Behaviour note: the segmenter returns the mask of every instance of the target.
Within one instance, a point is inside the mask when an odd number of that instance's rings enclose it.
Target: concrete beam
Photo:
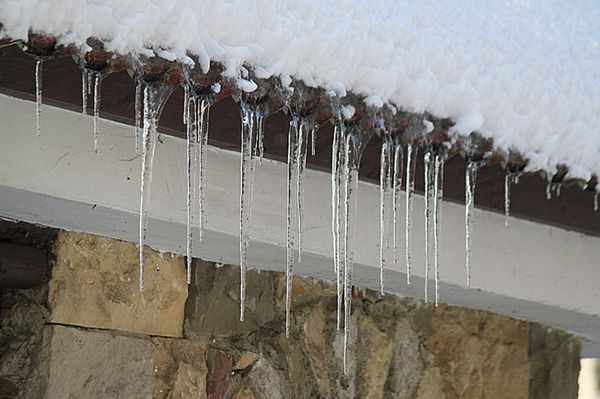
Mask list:
[[[71,230],[82,231],[132,241],[136,241],[140,159],[134,155],[133,127],[103,120],[100,124],[100,154],[93,153],[91,117],[43,105],[41,138],[36,136],[34,103],[0,95],[0,216]],[[465,289],[464,208],[458,204],[444,203],[441,242],[441,297],[443,302],[485,310],[538,322],[566,330],[584,337],[584,355],[600,356],[600,294],[597,288],[600,272],[596,265],[600,252],[600,238],[593,237],[527,221],[514,219],[506,230],[503,216],[477,209],[474,214],[472,264],[472,289]],[[208,160],[206,204],[206,238],[194,251],[195,256],[218,262],[237,264],[239,243],[239,153],[210,147]],[[185,142],[165,135],[157,148],[151,201],[148,245],[163,251],[185,253]],[[254,267],[282,271],[285,266],[285,165],[267,159],[257,170],[253,205],[249,262]],[[330,216],[330,176],[326,173],[310,170],[306,174],[304,256],[297,273],[332,280]],[[354,250],[356,286],[378,288],[379,195],[377,186],[362,182],[360,186],[358,224]],[[423,296],[423,200],[416,198],[413,238],[415,283],[406,286],[403,262],[386,271],[386,289],[392,293],[419,298]]]

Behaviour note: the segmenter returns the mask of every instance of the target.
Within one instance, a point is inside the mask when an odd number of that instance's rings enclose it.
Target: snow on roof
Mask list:
[[[161,57],[190,62],[188,55],[196,55],[205,69],[211,60],[225,64],[229,75],[239,75],[243,63],[255,66],[258,78],[278,75],[303,79],[307,84],[323,86],[340,94],[349,91],[366,96],[371,104],[392,104],[412,112],[429,112],[438,117],[454,119],[456,133],[465,134],[476,131],[493,138],[498,148],[517,150],[529,159],[529,169],[554,171],[557,164],[567,164],[571,176],[586,179],[600,173],[600,4],[592,0],[565,2],[555,0],[473,1],[322,0],[204,1],[180,0],[138,0],[134,1],[94,0],[1,0],[0,21],[4,26],[3,34],[16,39],[26,39],[29,30],[55,35],[63,42],[85,47],[86,38],[97,37],[104,42],[108,50],[124,53],[153,50]]]

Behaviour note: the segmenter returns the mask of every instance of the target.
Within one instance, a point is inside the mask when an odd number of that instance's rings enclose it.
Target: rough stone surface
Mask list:
[[[0,397],[33,398],[94,398],[107,397],[240,399],[281,398],[495,398],[576,399],[579,362],[579,342],[575,337],[532,324],[484,312],[444,306],[437,308],[415,301],[358,289],[354,290],[347,375],[342,372],[342,334],[336,328],[335,286],[307,278],[294,277],[290,336],[286,339],[284,325],[285,276],[281,273],[249,271],[246,321],[239,322],[239,268],[227,266],[217,268],[210,262],[197,261],[185,308],[184,338],[160,337],[143,334],[151,324],[164,336],[176,326],[181,330],[186,289],[183,263],[180,258],[162,257],[150,250],[147,257],[161,263],[164,280],[160,282],[149,263],[148,291],[137,296],[137,252],[133,245],[80,234],[61,232],[55,246],[56,264],[48,297],[48,286],[32,290],[2,292],[0,303]],[[47,324],[47,320],[81,326],[85,328]],[[103,330],[88,328],[98,323]],[[133,310],[123,308],[129,302]],[[177,281],[166,281],[170,275]]]
[[[92,331],[60,326],[46,327],[53,333],[49,343],[50,347],[49,383],[46,394],[46,398],[78,398],[93,399],[122,397],[127,398],[148,398],[152,396],[152,383],[154,375],[153,360],[156,346],[150,340],[118,335],[103,331]]]
[[[559,331],[532,324],[530,328],[530,365],[531,375],[530,398],[537,399],[550,399],[573,398],[577,397],[578,389],[578,377],[580,369],[579,355],[580,351],[580,341],[572,336]]]
[[[443,391],[448,399],[461,398],[481,398],[508,399],[529,398],[529,328],[528,323],[516,321],[505,317],[479,311],[468,311],[458,308],[442,306],[433,311],[432,332],[426,343],[426,347],[433,357],[430,365],[439,369]]]
[[[192,398],[206,399],[206,377],[208,369],[205,360],[206,347],[204,342],[179,339],[156,338],[152,341],[158,346],[154,358],[154,369],[155,373],[153,399]]]
[[[112,329],[156,335],[180,337],[182,333],[184,303],[187,296],[187,288],[183,258],[146,249],[145,288],[143,293],[138,292],[138,251],[134,244],[78,233],[60,232],[54,246],[55,262],[53,266],[49,297],[51,312],[49,322],[107,329]]]
[[[31,398],[38,398],[43,397],[48,380],[48,374],[49,354],[41,349],[45,345],[44,332],[44,325],[48,315],[47,309],[44,305],[47,295],[47,287],[41,287],[36,289],[12,291],[5,291],[1,293],[0,303],[5,311],[0,321],[0,377],[3,381],[2,386],[6,393],[4,397]]]

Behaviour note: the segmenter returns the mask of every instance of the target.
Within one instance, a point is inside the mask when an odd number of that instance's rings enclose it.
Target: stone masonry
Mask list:
[[[494,398],[576,399],[579,364],[579,340],[575,337],[537,325],[485,312],[446,306],[435,308],[420,301],[387,295],[382,297],[369,290],[354,289],[348,374],[342,372],[342,334],[336,330],[336,288],[327,283],[300,277],[294,277],[292,322],[289,339],[284,336],[285,276],[277,272],[257,271],[248,272],[246,321],[239,322],[239,269],[196,260],[190,289],[185,283],[183,258],[147,250],[148,258],[146,291],[138,293],[137,248],[132,244],[79,233],[60,232],[51,248],[52,276],[48,284],[31,290],[6,290],[2,293],[3,307],[0,335],[0,398],[230,398],[234,399],[285,398]]]

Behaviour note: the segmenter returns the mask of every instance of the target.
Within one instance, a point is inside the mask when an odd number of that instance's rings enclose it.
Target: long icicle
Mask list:
[[[344,373],[347,374],[347,355],[349,342],[352,293],[353,257],[352,246],[353,242],[357,205],[358,178],[360,161],[364,147],[370,136],[355,132],[344,132],[343,143],[344,141],[343,178],[343,188],[342,225],[343,236],[341,240],[343,244],[344,299],[344,324],[343,355]]]
[[[593,208],[594,212],[598,211],[599,207],[599,196],[600,194],[597,190],[594,194],[593,204]]]
[[[406,168],[407,168],[405,185],[406,187],[406,211],[405,215],[406,219],[405,228],[405,252],[406,264],[407,284],[411,284],[412,257],[411,259],[411,236],[412,222],[413,204],[414,184],[416,164],[417,147],[410,142],[407,147],[407,157]]]
[[[431,150],[427,150],[424,155],[424,226],[425,236],[424,247],[425,251],[424,286],[424,299],[425,303],[428,303],[428,290],[429,272],[431,267],[430,256],[431,218],[432,212],[431,208],[433,189],[432,185],[433,163],[433,154]]]
[[[396,143],[393,152],[394,156],[393,167],[393,190],[392,205],[393,211],[392,230],[393,228],[392,236],[394,260],[394,265],[398,265],[398,208],[400,199],[402,184],[403,162],[403,149],[402,144]]]
[[[198,178],[198,193],[199,235],[199,241],[203,240],[204,235],[205,213],[204,200],[206,189],[206,169],[208,145],[209,108],[210,106],[210,100],[204,96],[197,99],[196,134]]]
[[[285,329],[286,337],[289,337],[289,331],[291,307],[292,282],[295,246],[296,241],[295,232],[297,231],[295,227],[297,219],[294,210],[295,197],[297,193],[294,182],[297,171],[298,136],[299,124],[296,114],[291,116],[288,135],[287,171],[287,192],[286,196],[287,208],[287,213],[286,226],[287,232],[286,255],[286,297],[285,304],[286,308],[285,319]]]
[[[341,170],[340,165],[342,156],[341,153],[343,146],[343,127],[341,123],[336,123],[334,127],[332,151],[332,165],[331,180],[332,188],[331,196],[332,218],[332,236],[334,268],[334,272],[336,276],[336,288],[337,295],[336,328],[339,332],[341,326],[342,303],[343,299],[341,271],[341,264],[340,221],[340,178]]]
[[[466,257],[465,261],[466,271],[466,286],[470,288],[471,280],[471,236],[470,232],[472,223],[472,213],[474,206],[474,201],[475,191],[477,172],[479,168],[479,163],[474,161],[469,161],[467,165],[465,178],[466,182],[465,189],[465,249]]]
[[[151,106],[150,99],[149,88],[147,85],[144,90],[144,115],[142,160],[140,194],[139,237],[139,290],[143,293],[144,285],[144,270],[145,262],[144,249],[147,226],[148,209],[147,209],[151,186],[152,174],[152,169],[156,144],[156,111],[153,104]]]
[[[193,245],[193,187],[194,167],[195,141],[196,141],[194,125],[194,120],[188,116],[186,118],[186,122],[187,126],[186,131],[187,135],[186,140],[186,174],[187,196],[186,209],[187,213],[186,222],[186,280],[189,285],[191,281],[191,273],[193,254],[192,255]],[[194,110],[196,107],[196,103],[193,99],[191,106]],[[186,101],[190,102],[189,97],[186,96]],[[189,102],[186,107],[188,110],[190,106]],[[195,112],[191,114],[195,116]]]
[[[440,247],[439,239],[441,232],[441,220],[443,193],[444,157],[439,154],[435,154],[434,175],[434,193],[433,197],[434,201],[433,206],[433,228],[434,250],[434,283],[435,287],[434,298],[434,303],[436,307],[439,305],[439,286],[440,276],[439,269]]]
[[[259,136],[263,134],[262,127],[263,116],[257,106],[252,105],[245,101],[241,101],[240,105],[242,121],[241,138],[240,184],[240,321],[244,321],[245,311],[246,277],[247,267],[247,252],[249,240],[249,228],[251,217],[251,213],[255,164],[255,158],[258,152],[254,145]]]
[[[36,106],[36,126],[37,136],[41,136],[41,125],[40,121],[41,115],[42,93],[42,86],[43,64],[43,60],[38,58],[36,62],[35,73],[35,84]]]
[[[99,120],[100,97],[101,74],[95,71],[94,76],[94,95],[93,93],[94,104],[93,125],[94,125],[93,129],[94,151],[98,154],[99,147],[98,143],[99,135],[99,126],[98,128]]]
[[[388,221],[389,216],[386,211],[387,205],[389,198],[393,193],[389,192],[392,188],[392,170],[394,159],[393,153],[394,147],[390,137],[384,137],[382,143],[380,155],[380,242],[380,294],[384,295],[384,287],[386,259],[387,252],[389,245],[388,231],[389,226]]]
[[[301,261],[302,242],[303,230],[303,200],[304,194],[303,178],[306,165],[306,159],[308,139],[308,133],[312,125],[309,119],[303,117],[295,113],[292,113],[288,137],[288,162],[287,181],[288,187],[287,198],[287,231],[286,260],[286,336],[289,336],[289,331],[291,304],[292,285],[294,261],[294,254],[297,254],[297,262]]]
[[[302,209],[304,193],[303,177],[306,164],[308,137],[308,127],[306,122],[303,118],[299,117],[296,131],[297,135],[296,166],[297,169],[296,174],[296,204],[295,204],[297,219],[297,230],[296,234],[297,240],[297,259],[300,263],[303,246],[303,230],[304,226],[303,215],[303,207]]]

